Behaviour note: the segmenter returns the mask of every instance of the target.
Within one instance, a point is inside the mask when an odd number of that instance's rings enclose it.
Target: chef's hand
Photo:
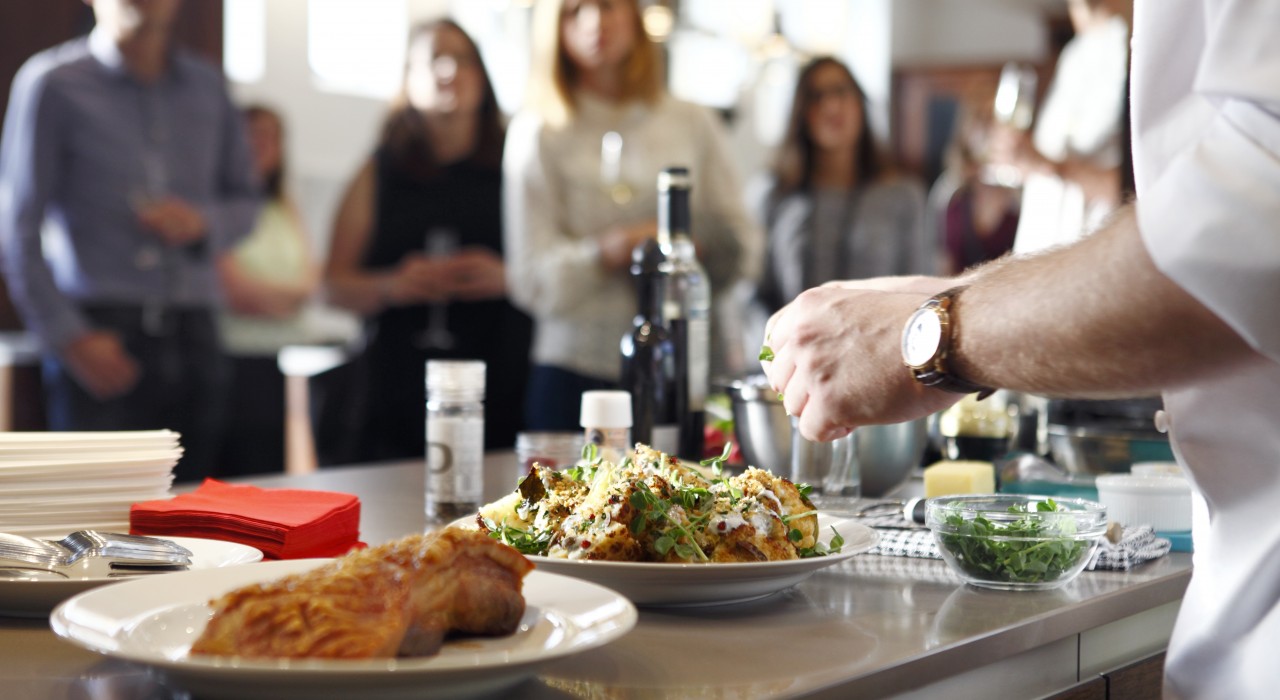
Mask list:
[[[139,364],[128,352],[116,334],[105,331],[90,331],[72,340],[63,350],[63,360],[71,374],[89,393],[99,400],[108,400],[128,393],[137,383],[141,370]]]
[[[961,396],[919,385],[912,377],[901,357],[901,333],[908,317],[928,298],[927,294],[843,288],[835,285],[810,289],[772,316],[766,328],[766,343],[773,351],[773,360],[761,363],[772,387],[784,395],[784,405],[790,414],[799,418],[799,431],[809,440],[828,441],[844,436],[861,425],[901,422],[927,416],[956,402]]]
[[[202,240],[207,232],[207,223],[199,210],[185,201],[174,197],[162,197],[137,209],[138,220],[144,228],[155,234],[168,244],[177,247],[185,246]]]
[[[890,292],[913,293],[932,296],[957,285],[957,281],[953,278],[944,278],[919,275],[904,275],[852,280],[832,281],[826,283],[822,286],[840,289]]]
[[[503,298],[506,294],[505,268],[502,259],[490,249],[479,247],[467,247],[449,258],[449,293],[452,298],[464,301],[474,301]]]

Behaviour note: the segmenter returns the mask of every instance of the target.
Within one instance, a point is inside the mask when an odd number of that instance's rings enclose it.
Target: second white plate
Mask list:
[[[637,605],[660,607],[701,606],[745,602],[777,593],[801,582],[819,570],[839,563],[876,546],[879,537],[874,530],[852,519],[838,519],[819,513],[820,539],[829,545],[833,528],[845,541],[839,553],[818,557],[772,562],[695,564],[595,561],[529,556],[540,570],[579,578],[616,590]],[[453,524],[474,527],[473,519],[463,519]]]
[[[0,578],[0,616],[23,617],[41,617],[48,614],[56,605],[77,594],[106,584],[132,580],[131,578],[101,578],[71,579],[12,580]],[[260,561],[263,557],[261,550],[242,544],[209,539],[178,537],[163,537],[186,548],[192,552],[191,570],[212,569],[236,566]],[[143,574],[148,578],[168,578],[176,574]]]

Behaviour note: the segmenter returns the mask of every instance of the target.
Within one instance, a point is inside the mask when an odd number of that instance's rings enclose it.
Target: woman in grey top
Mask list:
[[[773,181],[763,204],[762,218],[767,230],[767,257],[756,300],[771,314],[805,290],[831,280],[909,274],[936,274],[937,241],[927,235],[923,224],[925,195],[919,182],[895,175],[877,151],[867,119],[866,97],[850,70],[835,58],[826,57],[814,59],[802,71],[797,81],[788,128],[772,176]]]

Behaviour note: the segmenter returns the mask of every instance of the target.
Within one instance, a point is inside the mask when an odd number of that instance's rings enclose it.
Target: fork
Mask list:
[[[188,569],[191,562],[191,552],[170,541],[154,538],[84,530],[74,532],[58,541],[41,540],[0,532],[0,567],[44,569],[75,578],[94,577],[113,577]]]

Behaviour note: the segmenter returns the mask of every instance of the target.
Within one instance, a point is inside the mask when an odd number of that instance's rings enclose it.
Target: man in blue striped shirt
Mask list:
[[[220,302],[214,262],[251,230],[259,199],[241,117],[229,99],[221,72],[172,44],[172,31],[180,0],[92,0],[97,23],[90,35],[39,53],[26,63],[15,78],[0,147],[0,239],[5,277],[18,310],[45,350],[44,372],[51,430],[98,430],[168,428],[181,431],[186,452],[177,470],[179,481],[217,474],[211,458],[218,437],[228,366],[221,352],[212,310]]]

